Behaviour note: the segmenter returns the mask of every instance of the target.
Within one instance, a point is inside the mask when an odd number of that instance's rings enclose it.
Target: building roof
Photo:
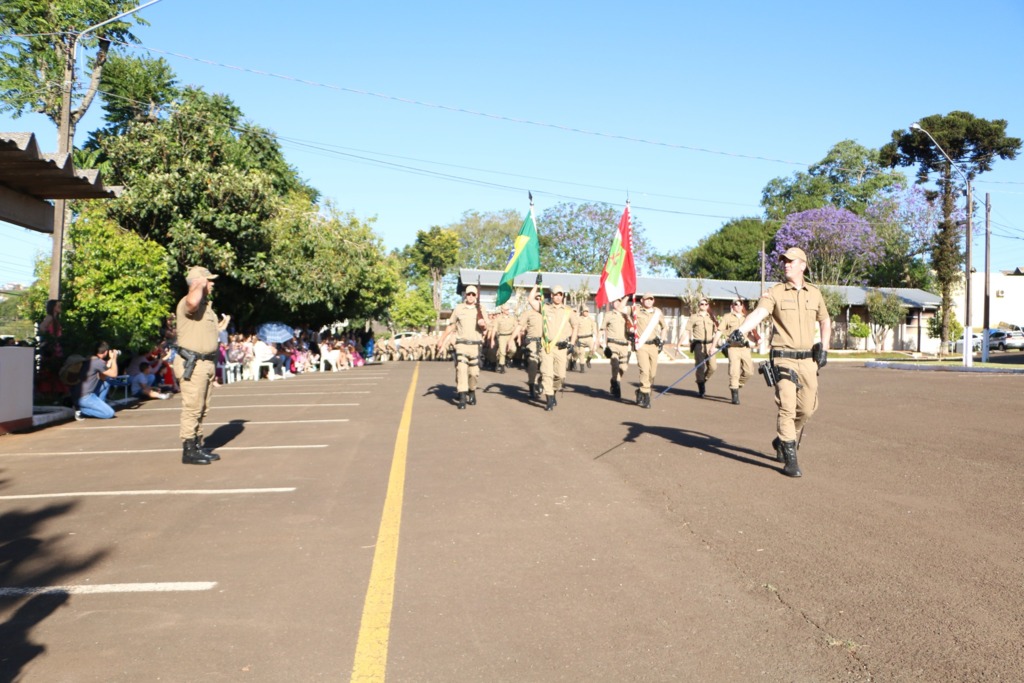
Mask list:
[[[698,293],[713,300],[729,300],[738,297],[748,300],[759,299],[761,289],[760,282],[687,278],[637,277],[637,292],[650,292],[661,298],[687,298]],[[910,288],[879,288],[852,286],[836,286],[844,296],[849,306],[863,306],[868,292],[878,289],[883,292],[896,294],[904,305],[911,308],[937,309],[941,302],[941,297],[923,290]],[[542,285],[547,289],[559,284],[567,290],[576,290],[585,285],[591,293],[596,294],[600,284],[600,276],[587,274],[553,273],[544,272]],[[459,269],[459,291],[465,285],[479,282],[481,286],[496,288],[499,284],[503,271],[493,270]],[[531,272],[515,277],[514,286],[529,288],[535,283],[537,273]]]
[[[110,198],[118,196],[123,188],[119,186],[104,186],[98,170],[75,170],[70,154],[43,154],[33,133],[0,133],[0,185],[17,192],[40,200]]]

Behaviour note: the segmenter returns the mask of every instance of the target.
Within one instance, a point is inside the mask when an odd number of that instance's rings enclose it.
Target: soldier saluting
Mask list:
[[[542,338],[540,346],[540,370],[542,386],[542,392],[546,397],[546,410],[551,412],[556,404],[555,392],[563,387],[566,374],[568,349],[575,344],[577,335],[577,317],[572,308],[564,304],[564,288],[557,284],[551,291],[551,304],[542,307],[538,296],[538,288],[536,284],[530,293],[529,302],[532,308],[542,315]]]
[[[481,331],[486,329],[486,323],[477,304],[479,293],[476,285],[467,285],[464,292],[464,301],[455,306],[449,319],[447,328],[437,343],[437,350],[444,349],[450,337],[455,334],[456,374],[456,381],[458,396],[458,409],[465,409],[466,405],[477,405],[475,392],[479,375],[480,352],[483,341]]]
[[[762,295],[756,308],[728,338],[738,344],[764,319],[770,316],[775,327],[770,340],[769,382],[774,382],[778,410],[777,435],[773,442],[777,460],[786,464],[783,473],[794,478],[802,475],[796,456],[799,436],[808,421],[818,407],[817,371],[826,365],[831,332],[831,323],[825,302],[818,288],[805,282],[805,272],[808,266],[805,251],[792,246],[782,256],[786,281],[772,287]],[[820,335],[820,344],[814,342],[816,324]]]

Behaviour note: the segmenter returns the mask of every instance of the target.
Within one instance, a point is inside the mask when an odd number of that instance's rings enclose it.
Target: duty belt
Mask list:
[[[215,362],[218,353],[214,352],[203,354],[178,346],[176,349],[180,355],[187,359],[191,356],[198,360]]]
[[[704,345],[710,344],[712,340],[693,340],[692,339],[693,343],[697,343],[706,344]]]
[[[576,339],[584,339],[591,338],[594,336],[591,334],[587,335],[583,335],[577,337],[579,338]]]
[[[808,359],[812,358],[812,351],[808,350],[804,351],[793,351],[778,349],[771,349],[770,354],[771,358],[779,358],[799,360]]]
[[[613,339],[606,339],[607,343],[609,343],[621,345],[626,345],[629,343],[625,340]]]
[[[541,337],[526,337],[525,336],[524,341],[528,343],[541,341]]]
[[[482,345],[482,340],[475,340],[456,339],[455,344],[471,345]]]

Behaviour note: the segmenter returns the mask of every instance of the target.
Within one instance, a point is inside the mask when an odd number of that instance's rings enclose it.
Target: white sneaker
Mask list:
[[[85,419],[80,410],[76,410],[74,414],[74,415],[76,421],[81,421]]]
[[[167,393],[162,393],[158,396],[159,400],[167,400],[171,398],[171,395]]]

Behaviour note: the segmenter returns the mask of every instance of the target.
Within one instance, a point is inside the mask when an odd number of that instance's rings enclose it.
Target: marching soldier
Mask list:
[[[486,327],[486,323],[477,304],[478,290],[475,285],[468,285],[465,289],[463,302],[454,307],[446,330],[437,343],[437,349],[444,348],[451,336],[455,334],[456,380],[458,396],[458,409],[465,409],[466,405],[477,405],[475,392],[479,373],[479,366],[483,339],[481,333]]]
[[[526,368],[531,400],[540,397],[540,385],[538,381],[540,370],[540,349],[543,333],[543,319],[539,311],[539,306],[541,295],[535,289],[529,293],[528,302],[532,302],[523,310],[518,319],[517,325],[513,333],[513,338],[517,339],[524,354],[523,360]],[[532,303],[537,302],[536,308]]]
[[[634,344],[640,376],[640,386],[636,393],[636,403],[644,408],[651,408],[650,391],[657,372],[658,357],[663,345],[661,336],[664,330],[664,317],[661,309],[654,306],[654,295],[648,292],[642,295],[640,308],[635,311]]]
[[[506,371],[506,365],[509,354],[509,343],[513,337],[513,333],[516,327],[516,321],[515,317],[511,315],[507,304],[503,304],[500,308],[496,321],[495,332],[495,337],[497,344],[497,371],[503,375]]]
[[[604,320],[604,330],[605,356],[610,360],[611,370],[611,380],[610,393],[616,398],[621,398],[621,384],[627,370],[630,352],[630,321],[625,311],[627,298],[623,297],[612,302],[612,310],[607,313]]]
[[[749,340],[745,337],[742,343],[731,342],[727,350],[729,369],[729,386],[733,404],[739,405],[739,391],[753,374],[753,365]],[[734,330],[739,328],[745,319],[747,313],[744,301],[737,299],[731,303],[730,312],[721,317],[719,330],[712,344],[712,348],[718,348],[720,336],[728,339]],[[751,335],[756,334],[752,330]]]
[[[687,328],[690,339],[690,348],[694,355],[695,363],[699,364],[708,359],[706,363],[698,368],[696,375],[699,396],[703,398],[705,394],[707,381],[715,372],[717,368],[717,358],[713,353],[714,349],[713,342],[716,335],[718,325],[714,318],[709,312],[709,302],[707,298],[700,299],[698,312],[691,316]]]
[[[777,461],[785,463],[784,474],[799,478],[802,473],[798,465],[797,450],[801,434],[806,424],[818,407],[817,372],[826,365],[831,332],[831,323],[825,302],[818,288],[805,282],[807,259],[803,249],[791,246],[782,256],[786,281],[772,287],[762,295],[756,308],[730,336],[730,341],[742,342],[747,334],[770,315],[775,327],[770,342],[770,382],[774,381],[778,411],[777,435],[773,442]],[[814,343],[816,322],[821,342]]]
[[[596,351],[597,340],[596,333],[596,322],[589,315],[589,310],[585,302],[579,308],[577,341],[573,348],[574,361],[580,372],[584,372],[586,368],[590,366],[590,355]]]
[[[556,404],[555,392],[563,387],[566,374],[568,349],[576,342],[577,330],[577,317],[572,308],[564,304],[564,288],[557,284],[551,291],[551,303],[542,308],[539,298],[533,298],[538,289],[535,284],[530,297],[530,305],[543,316],[543,327],[540,356],[540,369],[542,384],[542,392],[546,397],[546,410],[551,412]]]

